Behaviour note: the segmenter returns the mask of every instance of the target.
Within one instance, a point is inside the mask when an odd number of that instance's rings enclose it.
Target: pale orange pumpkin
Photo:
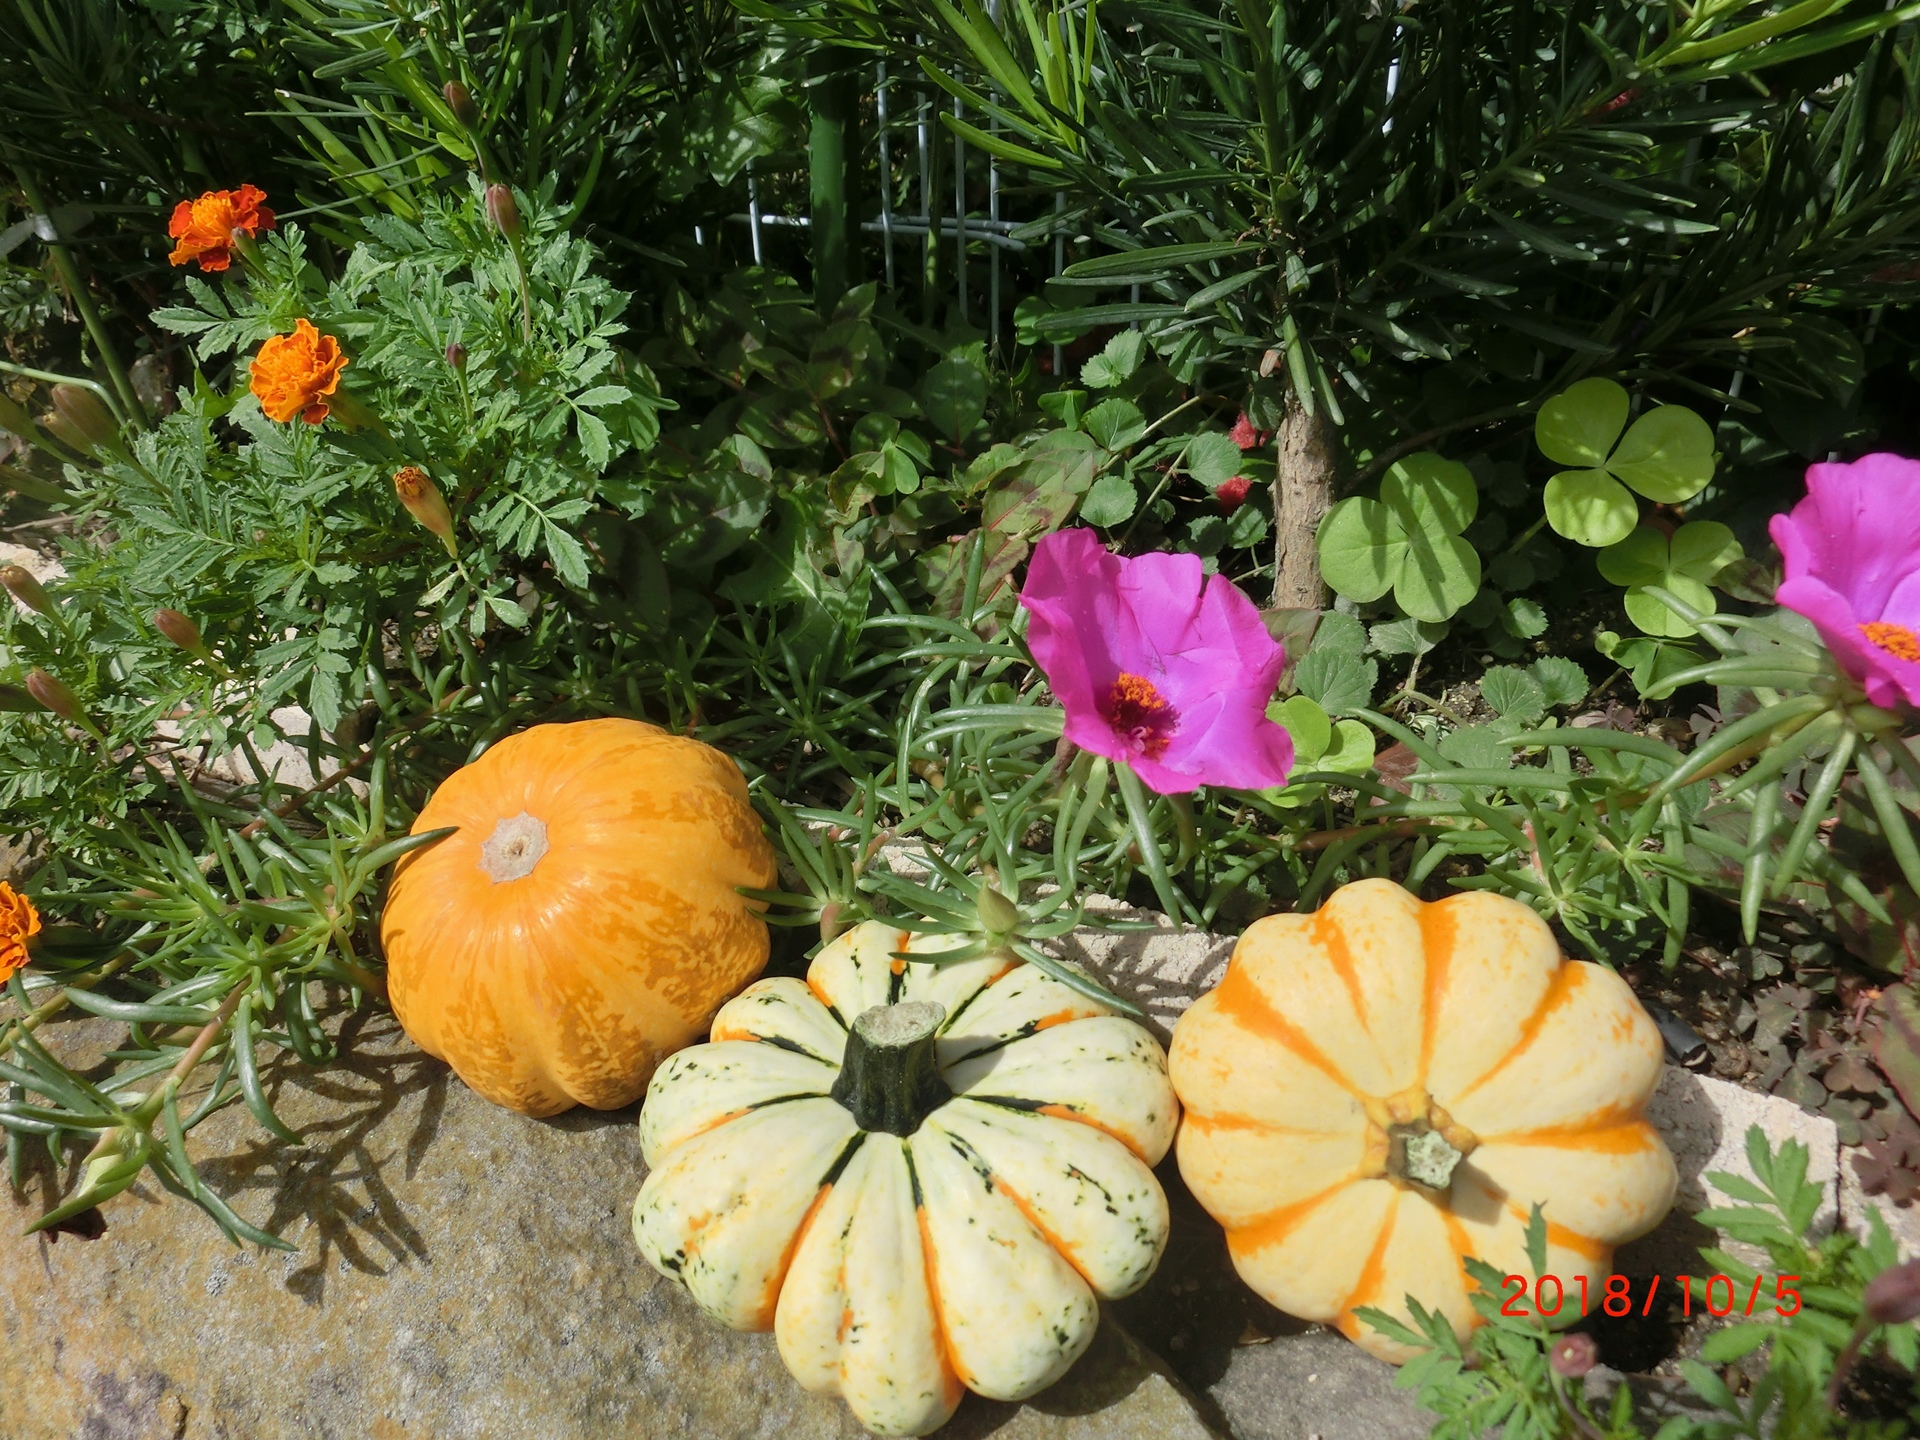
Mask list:
[[[1675,1189],[1674,1161],[1643,1113],[1662,1071],[1662,1039],[1621,977],[1594,963],[1564,960],[1549,928],[1524,903],[1473,891],[1426,905],[1391,881],[1369,879],[1341,887],[1316,914],[1265,917],[1243,934],[1222,983],[1179,1019],[1169,1056],[1171,1078],[1186,1115],[1176,1143],[1180,1172],[1195,1197],[1225,1228],[1235,1269],[1263,1298],[1297,1316],[1335,1325],[1373,1354],[1398,1363],[1413,1353],[1365,1324],[1354,1312],[1369,1306],[1406,1320],[1408,1294],[1447,1317],[1462,1337],[1477,1323],[1465,1256],[1532,1279],[1524,1238],[1533,1205],[1541,1204],[1548,1236],[1548,1270],[1566,1290],[1565,1315],[1577,1314],[1580,1286],[1597,1306],[1616,1245],[1644,1234],[1665,1216]]]
[[[490,1101],[531,1115],[552,1115],[578,1104],[606,1110],[633,1102],[663,1057],[703,1036],[717,1007],[761,973],[770,949],[766,924],[737,887],[767,888],[775,877],[774,859],[736,764],[712,747],[635,720],[603,719],[535,727],[503,740],[441,784],[413,826],[414,833],[455,826],[456,833],[398,863],[381,922],[391,1002],[408,1035]]]

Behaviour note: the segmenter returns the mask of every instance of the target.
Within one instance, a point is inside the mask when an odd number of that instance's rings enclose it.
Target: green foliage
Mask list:
[[[1340,502],[1328,514],[1317,536],[1322,575],[1337,592],[1353,600],[1371,601],[1391,591],[1399,607],[1412,619],[1433,623],[1444,621],[1473,599],[1482,582],[1480,556],[1460,535],[1474,518],[1479,500],[1468,468],[1426,452],[1395,463],[1382,482],[1378,501],[1356,496]]]
[[[1789,1313],[1733,1323],[1707,1337],[1698,1359],[1683,1360],[1680,1368],[1697,1396],[1726,1419],[1674,1416],[1660,1427],[1656,1440],[1725,1440],[1776,1435],[1784,1440],[1889,1440],[1905,1431],[1899,1424],[1851,1421],[1827,1408],[1826,1394],[1837,1366],[1874,1355],[1911,1374],[1920,1358],[1920,1338],[1911,1324],[1875,1325],[1862,1320],[1862,1294],[1869,1279],[1897,1263],[1897,1247],[1875,1211],[1865,1243],[1842,1231],[1816,1241],[1809,1236],[1824,1190],[1806,1180],[1808,1151],[1793,1140],[1774,1153],[1757,1125],[1746,1134],[1746,1154],[1758,1183],[1717,1171],[1706,1178],[1740,1204],[1700,1212],[1700,1222],[1767,1253],[1775,1286],[1760,1309]],[[1463,1345],[1448,1321],[1409,1298],[1414,1328],[1370,1308],[1359,1316],[1392,1338],[1423,1351],[1403,1367],[1395,1384],[1418,1391],[1421,1404],[1439,1416],[1436,1440],[1470,1440],[1499,1425],[1506,1440],[1643,1440],[1627,1385],[1617,1385],[1610,1402],[1595,1408],[1579,1383],[1557,1373],[1548,1359],[1555,1332],[1533,1313],[1504,1314],[1502,1275],[1479,1261],[1467,1265],[1479,1288],[1469,1297],[1482,1324]],[[1737,1293],[1768,1277],[1721,1247],[1701,1250],[1701,1269],[1732,1278]],[[1744,1399],[1736,1397],[1714,1367],[1749,1357],[1765,1348],[1765,1362]],[[1527,1234],[1533,1274],[1545,1273],[1546,1224],[1536,1205]],[[1695,1276],[1693,1304],[1705,1305],[1705,1281]],[[1511,1308],[1531,1312],[1524,1298]]]
[[[1650,591],[1657,587],[1680,597],[1696,613],[1710,617],[1717,607],[1709,583],[1728,565],[1742,558],[1743,552],[1729,527],[1713,521],[1694,521],[1681,526],[1670,534],[1642,525],[1624,539],[1603,549],[1597,558],[1600,574],[1614,583],[1626,586],[1625,606],[1628,617],[1648,635],[1682,639],[1698,633],[1697,627],[1655,598]]]
[[[1543,497],[1547,518],[1556,532],[1585,546],[1600,547],[1625,543],[1637,520],[1637,506],[1629,490],[1659,503],[1674,504],[1691,499],[1712,480],[1715,463],[1712,432],[1695,411],[1669,404],[1652,408],[1627,427],[1628,394],[1612,380],[1593,378],[1581,381],[1542,404],[1534,426],[1537,446],[1551,461],[1583,468],[1560,471],[1548,481]]]

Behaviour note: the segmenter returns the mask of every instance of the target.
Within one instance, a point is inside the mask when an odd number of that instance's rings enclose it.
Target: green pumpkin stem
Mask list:
[[[1455,1168],[1464,1157],[1439,1131],[1429,1128],[1424,1120],[1413,1125],[1393,1127],[1389,1132],[1390,1145],[1388,1174],[1431,1190],[1444,1192],[1449,1188]]]
[[[830,1094],[853,1115],[862,1130],[908,1136],[914,1134],[926,1117],[953,1097],[939,1069],[936,1052],[937,1033],[947,1014],[942,1006],[931,1002],[908,1002],[870,1008],[856,1018],[849,1033],[841,1070]]]

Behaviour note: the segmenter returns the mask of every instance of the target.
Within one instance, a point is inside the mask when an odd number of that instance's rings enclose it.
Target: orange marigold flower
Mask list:
[[[232,248],[238,235],[252,236],[275,227],[274,213],[263,205],[266,193],[247,183],[235,191],[209,191],[194,200],[178,202],[167,231],[177,243],[169,258],[176,267],[196,260],[203,272],[221,272],[230,266]]]
[[[340,373],[349,364],[334,337],[320,333],[306,318],[299,318],[294,334],[271,337],[264,342],[251,365],[249,388],[260,401],[263,411],[273,420],[285,423],[298,418],[317,425],[330,413],[328,399],[337,389]]]
[[[0,983],[28,964],[27,944],[42,928],[38,911],[26,896],[15,891],[10,884],[0,881]]]

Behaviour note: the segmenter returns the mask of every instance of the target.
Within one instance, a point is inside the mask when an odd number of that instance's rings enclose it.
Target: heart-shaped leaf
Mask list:
[[[1536,419],[1536,444],[1548,458],[1568,466],[1595,468],[1603,466],[1627,419],[1629,407],[1628,393],[1614,381],[1598,377],[1582,380],[1544,403]]]
[[[1467,467],[1424,452],[1396,463],[1383,480],[1380,501],[1356,497],[1332,507],[1318,534],[1322,575],[1338,593],[1359,601],[1375,600],[1391,588],[1402,611],[1420,621],[1439,622],[1448,619],[1478,593],[1482,572],[1478,552],[1458,534],[1474,519],[1478,495]]]
[[[1267,708],[1267,718],[1286,729],[1294,745],[1294,768],[1296,772],[1315,768],[1314,762],[1327,750],[1333,736],[1333,722],[1318,702],[1303,694],[1296,694],[1286,699],[1273,701]]]
[[[1557,533],[1582,545],[1597,548],[1619,543],[1632,533],[1638,514],[1637,505],[1625,486],[1602,469],[1562,471],[1551,478],[1545,488],[1543,502],[1548,523]]]
[[[1394,588],[1394,600],[1406,614],[1420,621],[1437,622],[1446,620],[1473,599],[1480,589],[1482,574],[1480,556],[1469,543],[1455,534],[1433,538],[1423,531],[1410,538],[1404,562]]]
[[[1470,469],[1432,452],[1421,452],[1394,463],[1382,481],[1380,498],[1410,534],[1421,530],[1436,540],[1443,535],[1460,535],[1472,521],[1477,511],[1478,495]]]
[[[1408,534],[1382,502],[1367,497],[1354,497],[1339,502],[1329,510],[1318,531],[1317,544],[1321,573],[1327,584],[1338,594],[1362,602],[1376,600],[1393,588],[1405,560]]]
[[[1704,419],[1688,407],[1667,405],[1654,408],[1635,421],[1605,465],[1608,470],[1633,490],[1657,503],[1673,504],[1692,498],[1711,481],[1716,465],[1712,431]]]
[[[1582,381],[1544,403],[1536,421],[1536,443],[1548,458],[1581,468],[1559,472],[1549,481],[1544,501],[1548,520],[1557,533],[1595,549],[1623,542],[1638,521],[1638,508],[1629,490],[1660,503],[1675,504],[1697,495],[1712,478],[1717,463],[1711,427],[1695,412],[1683,406],[1658,406],[1642,415],[1621,437],[1630,407],[1627,392],[1613,381],[1597,377]]]
[[[1697,632],[1694,627],[1648,592],[1648,586],[1661,587],[1703,614],[1712,615],[1717,607],[1708,583],[1721,567],[1742,555],[1741,548],[1728,527],[1711,521],[1685,524],[1671,538],[1649,527],[1640,527],[1623,540],[1602,550],[1596,561],[1603,577],[1626,588],[1625,605],[1629,618],[1647,635],[1681,639]]]

